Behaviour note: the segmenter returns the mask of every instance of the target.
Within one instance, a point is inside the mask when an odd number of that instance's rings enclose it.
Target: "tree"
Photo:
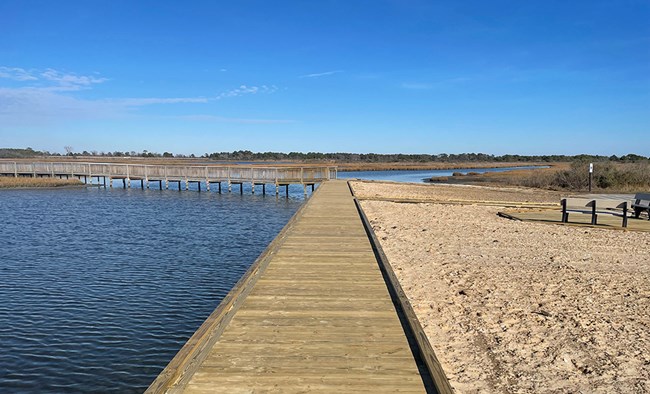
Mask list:
[[[67,156],[72,156],[73,154],[73,147],[68,145],[64,147]]]

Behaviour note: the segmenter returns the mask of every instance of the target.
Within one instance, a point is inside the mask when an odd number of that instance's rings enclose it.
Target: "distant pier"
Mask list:
[[[239,186],[239,192],[243,193],[244,184],[250,184],[253,194],[257,185],[265,195],[267,185],[275,186],[275,195],[279,194],[281,186],[288,195],[289,185],[302,185],[305,194],[309,186],[313,192],[315,183],[337,178],[337,167],[325,166],[278,166],[270,167],[235,165],[230,166],[218,165],[161,165],[83,162],[19,162],[1,161],[0,166],[0,176],[15,176],[73,178],[78,178],[91,185],[95,179],[96,184],[106,187],[114,187],[114,180],[121,181],[123,188],[131,188],[133,181],[139,182],[142,189],[150,187],[150,183],[157,183],[160,189],[168,189],[170,184],[176,183],[179,190],[189,190],[190,183],[196,183],[199,191],[203,188],[208,191],[215,186],[222,192],[222,184],[226,186],[228,191],[232,191],[232,185]]]

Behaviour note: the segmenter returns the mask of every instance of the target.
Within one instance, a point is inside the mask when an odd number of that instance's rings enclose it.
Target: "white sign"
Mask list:
[[[593,163],[590,163],[589,166],[589,173],[593,173]]]

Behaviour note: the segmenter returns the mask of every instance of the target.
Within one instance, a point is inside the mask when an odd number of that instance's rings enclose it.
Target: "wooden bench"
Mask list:
[[[635,196],[635,202],[631,206],[634,211],[634,217],[639,218],[641,212],[646,210],[648,214],[648,218],[650,221],[650,193],[637,193]]]
[[[598,214],[609,214],[622,217],[622,227],[627,227],[628,211],[628,202],[624,201],[597,199],[592,200],[581,198],[566,198],[561,200],[562,210],[562,222],[568,224],[569,212],[576,212],[586,214],[591,214],[591,225],[597,225]]]

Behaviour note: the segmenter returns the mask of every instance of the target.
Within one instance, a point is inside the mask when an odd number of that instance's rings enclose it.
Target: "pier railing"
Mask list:
[[[259,183],[273,183],[277,185],[292,183],[308,184],[337,178],[337,168],[330,166],[309,166],[301,167],[289,166],[267,167],[235,165],[231,166],[215,165],[162,165],[74,162],[15,162],[1,161],[0,166],[0,174],[5,175],[42,177],[46,176],[57,177],[65,176],[80,177],[102,177],[112,179],[155,181],[227,182],[240,183],[244,182]]]

